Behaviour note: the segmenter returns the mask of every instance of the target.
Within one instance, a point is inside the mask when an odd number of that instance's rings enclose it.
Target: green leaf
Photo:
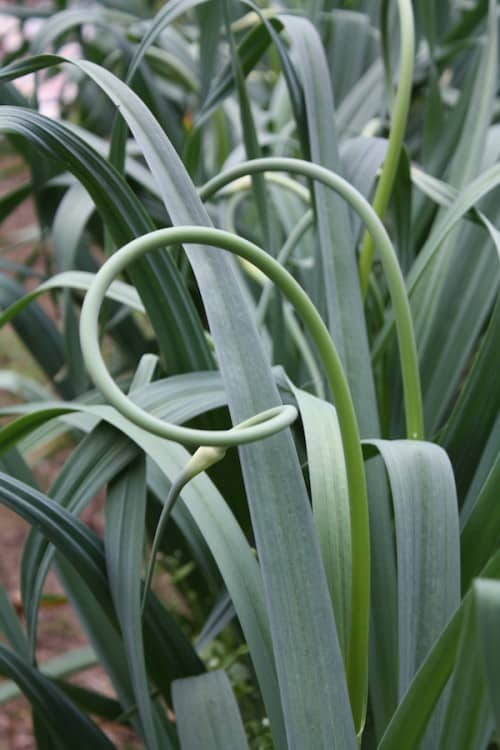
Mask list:
[[[64,349],[61,335],[48,315],[37,305],[33,306],[18,317],[14,324],[16,332],[28,348],[31,354],[51,379],[57,383],[57,375],[64,364]],[[0,308],[5,309],[14,304],[24,296],[25,292],[24,288],[8,277],[0,273]],[[63,396],[69,398],[74,395],[70,385],[64,381],[58,383],[58,389]]]
[[[20,656],[26,659],[29,654],[29,649],[27,640],[19,619],[3,587],[4,586],[0,586],[0,632]]]
[[[495,443],[493,447],[497,455],[473,506],[462,531],[461,540],[462,588],[467,590],[474,576],[478,575],[484,565],[497,548],[500,536],[500,515],[498,499],[498,488],[500,484],[500,454],[498,450],[498,431],[497,429]],[[482,541],[478,544],[478,539]]]
[[[319,750],[316,739],[312,740],[310,727],[312,721],[325,747],[356,748],[356,742],[334,619],[305,487],[290,433],[283,432],[261,443],[241,448],[240,455],[264,582],[281,696],[289,744],[294,748]],[[200,288],[227,391],[231,415],[235,423],[278,403],[279,399],[270,368],[265,359],[255,326],[247,307],[242,307],[240,288],[229,259],[205,249],[188,247],[187,252]],[[139,145],[160,189],[167,210],[174,224],[209,225],[209,219],[187,174],[175,151],[156,121],[133,92],[106,70],[86,61],[77,61],[77,65],[97,82],[120,108]],[[44,56],[15,68],[15,74],[61,62],[61,58]],[[324,702],[315,700],[318,680],[323,684]],[[280,500],[284,495],[288,498],[286,508]],[[275,529],[280,529],[284,532],[276,539]]]
[[[150,698],[144,651],[140,608],[141,590],[141,576],[143,556],[146,501],[145,462],[144,457],[140,456],[132,462],[128,468],[112,480],[108,488],[105,510],[105,541],[106,563],[112,596],[120,626],[129,665],[133,689],[139,712],[144,740],[149,748],[158,750],[160,744],[155,729]]]
[[[396,537],[398,588],[398,632],[399,696],[404,696],[414,675],[460,601],[459,530],[455,484],[450,462],[444,451],[436,445],[424,442],[371,440],[365,442],[378,450],[384,461],[388,474],[393,499]]]
[[[488,691],[488,696],[492,713],[494,718],[497,735],[500,731],[500,694],[498,682],[498,677],[500,666],[499,655],[497,646],[498,640],[498,631],[500,623],[500,585],[498,581],[480,579],[474,582],[473,589],[476,601],[478,626],[478,634],[483,668]]]
[[[50,155],[65,160],[69,169],[77,176],[88,191],[118,246],[137,236],[153,229],[153,224],[132,192],[117,172],[65,126],[24,108],[5,107],[0,110],[0,132],[20,135],[33,142]],[[130,270],[130,277],[138,287],[158,337],[160,347],[171,371],[187,369],[206,369],[211,367],[212,361],[197,314],[182,282],[167,253],[157,253],[154,259],[143,259]],[[64,61],[56,56],[45,55],[36,58],[35,69]],[[16,77],[31,68],[23,64],[10,69],[10,73],[0,71],[0,78],[9,75]],[[170,321],[170,325],[165,326],[165,321]]]
[[[262,443],[242,448],[240,454],[264,581],[285,721],[290,745],[306,750],[311,744],[310,726],[312,721],[323,727],[319,732],[328,746],[333,742],[343,747],[354,747],[355,739],[331,606],[304,484],[290,434],[281,433]],[[226,257],[205,250],[188,248],[187,252],[200,287],[225,383],[232,417],[237,422],[279,401],[269,366],[265,361],[255,326],[247,310],[242,310],[239,284]],[[156,122],[126,87],[106,71],[89,63],[80,63],[84,70],[97,79],[120,108],[139,144],[161,190],[166,207],[174,223],[209,224],[208,217],[177,155]],[[325,702],[319,706],[315,696],[315,686],[319,678],[324,686]],[[289,499],[287,508],[278,500],[284,495]],[[277,527],[285,531],[281,537],[274,537]],[[289,658],[292,650],[294,654],[293,664]]]
[[[434,259],[440,252],[443,244],[449,234],[457,224],[475,204],[496,187],[500,182],[500,165],[495,164],[480,175],[466,187],[460,191],[456,199],[434,224],[431,234],[417,257],[407,277],[407,287],[409,295],[413,295],[422,281],[427,271]],[[394,319],[391,313],[387,318],[383,329],[379,335],[373,349],[373,359],[378,358],[386,342],[394,324]]]
[[[219,34],[223,16],[223,8],[221,2],[214,2],[202,7],[197,8],[196,14],[199,26],[199,43],[200,45],[199,64],[200,95],[202,105],[206,98],[216,71],[217,57],[219,46]]]
[[[54,289],[72,289],[86,292],[95,278],[95,274],[83,271],[66,271],[53,276],[30,292],[22,296],[6,308],[0,316],[0,328],[18,315],[34,300],[40,295]],[[135,288],[123,282],[115,281],[109,288],[107,297],[126,305],[136,311],[144,313],[145,309]]]
[[[424,172],[416,166],[412,166],[410,172],[412,181],[416,186],[436,203],[441,206],[449,208],[456,201],[459,196],[459,191],[447,183],[432,176]],[[474,207],[463,217],[481,225],[488,231],[500,256],[500,234],[482,211]]]
[[[202,747],[208,750],[248,750],[249,746],[245,736],[242,720],[228,679],[224,671],[218,670],[201,676],[176,681],[173,686],[173,695],[174,707],[181,744],[181,750],[197,750]]]
[[[241,63],[242,72],[245,77],[252,71],[267,49],[271,41],[266,27],[259,23],[247,33],[238,46],[238,53]],[[232,63],[230,60],[221,70],[216,77],[196,122],[197,127],[204,121],[232,90],[235,83]],[[271,19],[270,23],[280,31],[283,25],[276,19]]]
[[[471,243],[477,247],[477,232],[472,228],[467,228],[468,239],[452,233],[443,244],[425,280],[413,297],[416,335],[419,347],[425,409],[431,431],[438,428],[451,402],[477,337],[494,301],[500,279],[498,257],[491,253],[489,247],[479,247],[473,255],[466,252]],[[487,33],[468,98],[466,115],[447,173],[448,180],[456,188],[462,188],[480,172],[486,134],[492,115],[498,75],[498,33],[497,2],[490,0]],[[460,265],[456,261],[456,252],[462,255]]]
[[[201,652],[212,643],[235,617],[235,610],[228,594],[225,591],[219,598],[210,612],[196,641],[196,648]]]
[[[224,11],[224,15],[233,68],[233,74],[236,85],[244,146],[247,159],[261,158],[262,153],[257,134],[256,128],[238,51],[231,28],[230,20],[231,16],[229,0],[221,0]],[[271,233],[272,229],[269,207],[269,198],[264,175],[255,173],[252,177],[253,194],[261,225],[260,237],[263,246],[267,247],[268,251],[274,255],[274,250]]]
[[[0,221],[5,220],[23,201],[29,197],[33,188],[32,184],[29,182],[25,182],[25,183],[6,192],[4,192],[0,198]]]
[[[339,639],[345,660],[347,656],[347,647],[350,628],[351,606],[351,532],[348,487],[342,443],[336,411],[332,405],[301,390],[293,388],[300,412],[305,435],[310,486],[314,518],[318,533],[321,551],[334,611]]]
[[[474,593],[469,591],[435,643],[418,671],[409,688],[394,714],[390,723],[379,745],[377,750],[396,750],[402,747],[408,750],[413,750],[418,747],[420,739],[454,666],[462,628],[467,610],[471,603]],[[500,575],[500,555],[498,551],[482,571],[482,577],[499,579]]]
[[[344,201],[323,186],[315,182],[313,189],[318,227],[319,246],[312,280],[307,289],[326,323],[333,337],[345,367],[363,433],[370,421],[377,422],[373,410],[374,398],[369,399],[369,394],[374,395],[366,333],[348,209]],[[292,48],[298,59],[297,65],[302,81],[308,125],[311,160],[340,174],[341,168],[334,125],[334,110],[330,78],[319,35],[307,20],[285,15],[282,20],[292,41]]]
[[[91,587],[96,597],[112,618],[114,617],[105,574],[101,545],[93,533],[80,522],[72,517],[55,503],[38,491],[0,472],[0,501],[31,524],[40,526],[48,537],[66,557],[72,560],[74,565],[79,560],[78,569],[81,575],[85,575],[86,584]]]
[[[497,415],[500,409],[500,383],[498,378],[491,376],[497,365],[500,330],[500,299],[496,304],[489,324],[478,351],[463,385],[459,396],[449,419],[440,437],[440,441],[450,455],[454,468],[460,497],[464,498],[471,484],[483,452],[494,426]],[[493,449],[498,452],[498,444]],[[474,435],[474,440],[469,439]]]
[[[55,734],[60,748],[67,747],[72,747],[76,750],[83,750],[92,747],[98,750],[114,750],[114,746],[92,721],[83,715],[65,695],[51,682],[37,670],[30,666],[17,655],[4,646],[0,644],[0,673],[16,682],[37,711],[37,715],[49,731]]]
[[[446,692],[446,710],[443,716],[442,729],[437,745],[444,750],[462,750],[487,746],[491,734],[492,726],[486,696],[474,612],[476,602],[472,601],[466,613],[458,645],[455,667]]]
[[[92,648],[88,646],[74,649],[46,661],[39,666],[40,671],[47,677],[61,679],[72,675],[87,669],[96,665],[97,661],[96,655]],[[22,694],[19,688],[14,682],[4,682],[0,688],[0,705]],[[22,654],[22,650],[15,646],[15,649],[18,654]],[[25,651],[24,657],[28,657],[30,651]]]

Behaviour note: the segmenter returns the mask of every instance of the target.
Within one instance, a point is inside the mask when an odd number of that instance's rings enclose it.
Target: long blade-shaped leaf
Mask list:
[[[176,681],[173,686],[173,699],[181,745],[181,750],[198,750],[202,747],[206,750],[248,750],[249,747],[245,735],[242,720],[227,676],[221,669],[198,677]]]
[[[350,515],[347,479],[342,444],[336,411],[333,406],[303,391],[294,389],[302,419],[305,435],[312,503],[315,522],[317,526],[322,556],[327,576],[330,593],[333,603],[339,637],[345,659],[346,659],[351,615],[351,548]]]
[[[464,750],[486,746],[491,735],[492,723],[485,692],[485,686],[477,636],[474,608],[475,601],[471,605],[466,613],[458,646],[456,661],[446,698],[446,709],[443,715],[443,724],[438,746],[444,750]]]
[[[283,432],[261,443],[241,449],[242,467],[263,574],[278,674],[290,747],[299,749],[326,747],[354,748],[356,741],[333,614],[304,483],[290,433]],[[265,359],[254,322],[246,306],[242,305],[240,287],[228,259],[213,250],[187,249],[203,298],[226,387],[232,417],[236,422],[280,402],[271,371]],[[117,105],[132,131],[157,182],[169,215],[174,223],[209,225],[209,219],[187,174],[172,145],[145,106],[125,85],[103,68],[85,61],[74,62],[96,81]],[[17,68],[15,74],[65,61],[55,56],[34,59],[26,68]],[[316,701],[316,687],[319,679],[323,687],[325,701]],[[286,508],[281,501],[283,496],[287,497]],[[311,722],[316,728],[311,738]]]
[[[399,614],[399,694],[404,695],[416,671],[449,618],[458,605],[460,597],[459,558],[459,529],[455,485],[449,459],[440,447],[428,443],[409,441],[369,441],[380,453],[386,465],[393,498],[396,532]]]
[[[373,387],[364,319],[348,208],[342,200],[320,185],[314,184],[315,205],[318,222],[319,250],[314,273],[314,283],[311,288],[312,296],[332,334],[345,365],[355,404],[359,414],[362,432],[373,434],[373,427],[367,428],[363,423],[376,422],[376,417],[373,413],[363,416],[368,404],[374,404]],[[298,57],[297,66],[302,77],[308,123],[311,159],[316,162],[338,173],[341,167],[335,135],[333,99],[330,94],[331,82],[319,36],[313,26],[303,18],[283,17],[286,30],[291,37],[294,49]]]
[[[500,585],[498,581],[479,579],[474,584],[474,591],[476,599],[479,643],[488,692],[489,700],[496,727],[497,735],[500,731],[500,692],[498,684],[498,676],[500,672],[500,663],[498,647],[498,635],[500,624]]]
[[[0,132],[20,135],[36,144],[50,155],[63,159],[88,190],[112,235],[116,244],[120,245],[138,235],[151,230],[154,226],[142,207],[118,173],[68,128],[25,108],[15,108],[4,106],[0,113]],[[130,275],[143,297],[166,360],[172,370],[195,369],[206,369],[212,367],[212,361],[197,314],[181,279],[168,254],[156,254],[155,259],[143,259],[130,270]],[[60,62],[59,58],[51,56],[42,56],[43,64]],[[167,332],[165,323],[171,321]]]
[[[37,670],[30,666],[17,655],[4,646],[0,644],[0,673],[17,682],[19,686],[37,711],[37,715],[52,735],[56,737],[60,748],[73,747],[77,750],[87,750],[91,747],[101,750],[114,750],[114,746],[98,727],[76,708],[72,702],[52,683]]]
[[[285,733],[263,589],[257,562],[240,528],[215,487],[205,475],[201,475],[185,487],[179,503],[183,500],[199,527],[218,564],[237,611],[256,671],[277,748],[286,748]],[[71,458],[53,489],[58,500],[78,511],[83,499],[92,497],[110,472],[114,473],[131,458],[129,442],[116,440],[109,429],[101,425],[86,445],[82,444],[80,456],[76,455],[74,469]],[[190,457],[183,447],[171,444],[166,452],[164,442],[136,427],[110,408],[102,407],[101,416],[136,442],[157,464],[168,478],[173,479],[181,472]],[[162,412],[173,418],[175,413],[181,421],[197,414],[195,391],[181,387],[186,375],[166,380],[170,387],[167,391],[158,388],[159,382],[152,387],[157,391],[156,403],[164,405]],[[26,564],[26,599],[36,603],[36,593],[30,591],[41,587],[50,557],[40,558],[46,543],[30,536],[27,548],[30,559]],[[215,387],[220,391],[220,380],[214,372],[202,377],[190,375],[188,379],[195,387],[198,381],[203,391]],[[169,486],[160,481],[165,478],[152,475],[153,486],[159,497],[166,497]],[[174,393],[185,393],[184,408],[176,407]],[[143,406],[154,407],[154,402],[143,401]],[[199,409],[207,406],[206,395]],[[212,405],[221,403],[220,394]],[[162,664],[162,671],[166,673],[166,665]]]
[[[131,674],[131,679],[140,717],[144,740],[150,750],[157,750],[160,746],[155,730],[145,662],[140,609],[141,577],[144,540],[146,501],[145,458],[141,455],[123,472],[110,483],[106,501],[106,530],[105,539],[106,561],[112,596],[122,632]]]
[[[459,607],[431,649],[412,682],[408,691],[398,707],[379,745],[378,750],[398,750],[402,747],[412,750],[418,747],[423,732],[454,666],[461,632],[467,611],[474,593],[470,591],[462,601]],[[485,567],[481,576],[498,579],[500,575],[500,553],[497,552]]]

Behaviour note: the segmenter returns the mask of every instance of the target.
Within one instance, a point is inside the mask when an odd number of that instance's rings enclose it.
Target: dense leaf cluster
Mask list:
[[[39,748],[114,748],[99,719],[130,725],[148,750],[412,750],[486,750],[500,734],[500,511],[500,382],[498,377],[500,249],[499,15],[496,0],[466,2],[292,0],[285,6],[223,0],[169,0],[168,4],[124,0],[83,6],[68,1],[32,7],[13,3],[8,9],[16,43],[5,43],[0,78],[0,172],[19,179],[0,196],[0,219],[7,219],[30,197],[35,207],[37,226],[0,233],[0,326],[11,325],[39,367],[44,382],[12,369],[0,371],[0,389],[10,397],[0,411],[0,502],[31,524],[20,571],[24,623],[0,587],[0,705],[23,691],[33,707],[33,733]],[[36,659],[38,613],[49,568],[54,567],[91,644],[42,665]],[[70,454],[46,493],[38,483],[32,457],[50,453],[56,439]],[[106,670],[116,693],[112,699],[67,680],[97,662]],[[149,584],[160,567],[183,595],[188,613],[183,618]],[[80,513],[105,489],[104,539],[79,520]],[[15,250],[28,240],[35,249],[23,265]],[[49,314],[38,298],[50,293],[56,314]]]

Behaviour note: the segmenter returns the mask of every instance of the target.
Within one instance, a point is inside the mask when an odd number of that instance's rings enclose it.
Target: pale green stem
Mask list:
[[[333,172],[319,165],[297,159],[270,157],[244,162],[218,175],[205,184],[199,192],[201,198],[206,201],[228,184],[254,171],[288,171],[320,182],[342,196],[359,215],[373,239],[381,259],[393,306],[396,323],[402,374],[407,437],[411,439],[423,439],[424,433],[422,401],[416,344],[410,307],[407,292],[397,256],[389,237],[381,221],[365,198],[348,182]]]
[[[402,150],[410,103],[413,78],[415,51],[415,36],[413,12],[411,0],[398,0],[398,5],[400,21],[400,59],[398,88],[391,115],[391,124],[387,151],[373,201],[373,209],[381,219],[384,215],[388,206]],[[359,258],[359,269],[361,290],[364,299],[367,292],[374,254],[373,240],[369,233],[365,232]]]
[[[160,515],[153,541],[151,553],[145,578],[141,610],[142,615],[145,609],[154,572],[155,563],[163,533],[173,507],[184,487],[195,477],[223,459],[226,453],[226,448],[218,447],[202,446],[197,449],[181,472],[172,483]],[[256,424],[267,421],[269,412],[264,412],[254,416],[237,425],[233,426],[229,432],[241,433]]]
[[[286,326],[296,346],[300,353],[305,366],[309,373],[316,395],[320,398],[325,399],[325,394],[321,374],[313,354],[310,349],[307,341],[300,327],[295,318],[292,307],[285,305],[284,314]]]
[[[395,251],[383,225],[373,209],[360,193],[344,179],[321,166],[297,159],[271,157],[247,162],[236,166],[217,176],[204,185],[200,192],[202,199],[207,200],[227,184],[253,171],[286,171],[319,181],[341,195],[359,215],[373,239],[381,258],[395,312],[402,374],[407,434],[409,438],[421,440],[424,436],[423,413],[417,352],[410,308],[403,277]],[[338,414],[345,454],[349,488],[352,546],[352,616],[347,665],[347,677],[355,725],[359,735],[365,721],[368,671],[368,644],[370,597],[370,583],[369,522],[364,472],[361,490],[356,473],[360,471],[358,462],[356,441],[359,437],[355,415],[348,386],[346,386],[350,407],[346,410],[344,397],[330,384]],[[354,440],[351,429],[353,419],[358,437]]]
[[[174,481],[171,486],[161,512],[156,529],[144,584],[141,612],[143,615],[145,609],[155,567],[155,563],[163,533],[173,507],[183,488],[193,478],[224,458],[226,452],[226,448],[217,448],[201,446],[193,455],[184,468]]]
[[[309,189],[303,185],[283,174],[271,174],[263,174],[267,182],[277,185],[287,190],[298,197],[305,203],[310,204],[311,201]],[[232,183],[219,193],[219,198],[225,198],[239,192],[246,192],[250,190],[252,185],[251,180],[248,176],[244,176]],[[203,193],[204,187],[197,191],[203,199]]]
[[[177,442],[222,447],[234,446],[260,439],[288,426],[298,416],[295,407],[281,406],[251,418],[249,426],[226,431],[195,430],[165,422],[149,414],[132,402],[115,384],[106,367],[99,348],[98,331],[99,310],[107,290],[113,281],[129,264],[148,252],[158,248],[191,243],[224,249],[253,263],[276,284],[298,313],[317,350],[336,404],[344,448],[351,506],[353,599],[351,635],[348,659],[347,677],[356,728],[360,729],[364,723],[367,695],[368,639],[370,593],[370,567],[368,507],[364,467],[358,424],[349,388],[338,353],[325,325],[310,299],[291,274],[269,255],[251,242],[221,230],[204,227],[172,227],[147,234],[128,243],[107,260],[97,274],[85,298],[80,318],[80,333],[82,352],[87,369],[95,384],[115,408],[143,429]],[[324,170],[329,179],[341,183],[355,205],[360,195],[349,184]]]
[[[313,212],[309,209],[301,218],[293,228],[278,254],[277,259],[281,265],[286,266],[289,259],[300,241],[313,222]],[[266,281],[257,305],[256,315],[256,319],[258,327],[263,325],[273,290],[272,282]]]

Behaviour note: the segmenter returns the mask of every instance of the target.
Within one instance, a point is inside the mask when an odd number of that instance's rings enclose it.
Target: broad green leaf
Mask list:
[[[104,626],[108,632],[116,632],[116,619],[107,581],[102,544],[92,531],[56,503],[39,492],[4,474],[0,474],[0,501],[30,523],[38,526],[57,549],[62,557],[59,564],[64,577],[73,576],[73,581],[69,588],[73,591],[77,588],[78,592],[73,601],[77,611],[81,607],[85,621],[85,609],[90,610],[91,618],[100,617],[99,633]],[[145,615],[145,637],[147,645],[147,663],[151,676],[164,695],[168,695],[171,678],[200,672],[203,667],[188,645],[185,638],[155,597],[151,596]],[[94,641],[94,646],[102,659],[103,652]],[[121,645],[118,639],[116,647],[120,653]],[[91,604],[84,605],[90,599]]]
[[[180,15],[184,13],[189,9],[205,2],[205,0],[173,0],[167,6],[160,8],[140,42],[129,63],[126,79],[128,85],[133,86],[145,57],[158,36]],[[124,160],[127,128],[126,120],[117,113],[112,131],[110,151],[110,162],[121,171]],[[167,130],[172,140],[173,134],[172,127]]]
[[[11,447],[10,449],[2,453],[0,457],[0,470],[17,477],[27,484],[32,486],[36,486],[36,481],[33,474],[24,460],[21,454],[16,447]]]
[[[334,611],[342,651],[346,659],[351,615],[351,529],[347,479],[341,437],[335,408],[326,402],[298,389],[293,388],[300,412],[305,435],[311,496],[315,523],[317,527],[321,551]]]
[[[277,747],[285,748],[284,729],[266,611],[257,562],[234,518],[211,482],[204,476],[200,476],[184,489],[180,503],[183,498],[206,540],[220,568],[240,619],[259,680]],[[92,443],[93,450],[83,463],[83,456],[80,471],[76,472],[68,463],[59,481],[57,497],[71,499],[73,504],[86,492],[89,499],[95,492],[91,482],[101,483],[104,477],[102,469],[113,470],[110,451],[104,447],[110,445],[110,433],[102,431],[102,445],[95,437]],[[101,416],[136,441],[139,446],[155,460],[167,477],[175,478],[187,462],[188,454],[182,447],[171,444],[167,452],[163,442],[137,428],[108,407],[102,407]],[[190,375],[187,382],[199,383],[203,392],[212,381],[217,400],[214,404],[220,403],[220,379],[210,372],[201,381],[199,376]],[[176,408],[180,419],[196,414],[196,402],[188,389],[183,409]],[[35,580],[33,572],[40,568],[39,552],[35,546],[30,552],[33,561],[27,569],[26,580],[31,586]],[[176,410],[175,400],[166,400],[161,390],[157,397],[165,413],[172,419]],[[114,440],[113,454],[119,466],[128,460],[122,441]],[[167,380],[182,391],[182,383],[187,376]],[[154,486],[159,496],[166,497],[168,486],[162,491],[157,479]],[[208,401],[205,395],[203,402],[205,409]],[[152,406],[144,400],[142,406]],[[158,383],[152,386],[158,391]]]
[[[219,47],[219,34],[222,23],[223,13],[222,3],[218,2],[213,2],[197,9],[196,14],[199,26],[199,42],[200,46],[199,61],[200,96],[202,105],[207,96],[215,74]]]
[[[130,723],[140,732],[135,702],[125,653],[122,640],[116,622],[111,622],[90,589],[85,584],[76,569],[63,556],[57,555],[55,568],[58,578],[67,594],[72,606],[85,633],[101,665],[109,678],[118,698],[119,715],[125,711],[131,711]]]
[[[82,237],[86,226],[95,209],[93,202],[87,192],[80,183],[76,183],[68,189],[58,206],[52,227],[52,240],[54,247],[54,255],[59,271],[76,270],[77,266],[78,251],[82,243]],[[70,377],[77,393],[81,393],[88,389],[88,380],[83,363],[79,339],[76,330],[76,317],[71,295],[65,291],[62,302],[63,312],[63,326],[66,349],[67,363],[70,373]]]
[[[370,201],[378,172],[384,160],[387,147],[387,141],[381,138],[371,138],[362,136],[345,140],[340,146],[340,153],[342,164],[342,171],[346,179],[355,187]],[[352,228],[354,238],[358,237],[361,226],[360,217],[350,210]]]
[[[455,665],[446,695],[446,709],[443,715],[442,729],[438,746],[444,750],[466,750],[470,748],[479,748],[487,746],[488,741],[491,736],[492,724],[485,693],[485,686],[481,662],[474,609],[475,602],[471,602],[463,624],[458,646]]]
[[[380,117],[383,104],[385,100],[384,77],[383,63],[377,59],[366,71],[338,106],[336,114],[336,126],[340,137],[353,137],[361,135],[367,123],[374,119]]]
[[[241,625],[251,656],[271,727],[276,748],[285,750],[287,746],[268,617],[265,604],[264,591],[259,566],[251,549],[229,508],[216,488],[206,475],[199,475],[184,488],[177,504],[184,503],[200,530],[220,570]],[[156,464],[157,470],[152,472],[151,480],[158,497],[166,498],[170,482],[178,475],[187,462],[189,455],[181,446],[172,444],[167,452],[160,441],[152,436],[141,435],[134,427],[135,438]],[[165,484],[165,477],[171,481]]]
[[[84,688],[76,684],[55,678],[56,683],[64,693],[68,695],[78,707],[86,713],[98,717],[111,721],[119,719],[124,713],[119,702],[102,693]]]
[[[459,196],[459,191],[447,183],[432,176],[424,172],[416,166],[411,166],[411,178],[414,184],[437,204],[444,207],[450,207]],[[464,217],[478,224],[482,224],[489,233],[500,256],[500,234],[483,212],[476,208],[472,208]]]
[[[355,741],[334,621],[305,488],[290,434],[281,433],[262,443],[242,448],[240,454],[264,581],[278,675],[289,744],[305,750],[311,743],[310,728],[313,716],[323,743],[350,747]],[[211,251],[189,248],[187,252],[200,288],[226,387],[232,418],[237,422],[279,401],[269,366],[265,361],[255,326],[246,308],[242,310],[239,287],[228,259]],[[94,77],[120,107],[161,189],[164,202],[173,222],[207,225],[209,220],[178,156],[154,119],[125,86],[105,70],[89,63],[79,63],[80,67]],[[319,677],[324,686],[325,702],[320,705],[315,699],[315,685]],[[285,509],[279,499],[285,493],[289,506]],[[274,538],[277,527],[285,532],[282,537]]]
[[[478,636],[489,701],[495,723],[497,735],[500,730],[500,693],[498,683],[498,677],[500,665],[497,645],[498,639],[498,631],[500,620],[500,584],[495,580],[480,579],[474,582],[473,588],[475,599],[478,624]]]
[[[498,455],[498,445],[500,445],[500,412],[499,412],[487,438],[479,461],[460,511],[461,528],[463,529],[467,523],[481,491],[488,480],[488,477],[494,466]]]
[[[332,75],[332,84],[336,102],[339,106],[345,97],[354,87],[373,62],[376,55],[379,51],[376,29],[371,25],[369,15],[362,12],[336,9],[325,14],[322,20],[322,28],[325,50]],[[344,64],[348,57],[349,65]]]
[[[120,434],[110,426],[103,424],[97,426],[80,444],[68,460],[50,490],[51,496],[61,505],[78,514],[108,481],[112,479],[136,457],[137,449],[127,438],[127,423],[122,421],[119,426],[124,434]],[[21,587],[32,648],[34,645],[39,601],[45,580],[53,555],[52,549],[38,532],[32,530],[26,542],[21,569]],[[196,402],[193,397],[190,401],[186,415],[197,413]],[[167,409],[167,414],[176,412],[175,400]],[[211,403],[220,404],[220,395]],[[162,403],[163,399],[161,395],[156,402]]]
[[[292,62],[288,51],[279,34],[283,27],[278,17],[267,18],[255,4],[249,0],[243,0],[248,7],[252,8],[259,17],[262,23],[267,30],[271,40],[279,56],[283,75],[285,79],[296,124],[299,139],[304,156],[309,157],[310,153],[309,148],[308,127],[305,107],[304,92],[300,80]]]
[[[155,40],[162,31],[177,18],[187,11],[207,1],[205,0],[172,0],[168,6],[162,7],[152,21],[147,32],[143,37],[140,44],[136,50],[127,72],[127,83],[130,83],[143,59],[144,55],[148,48]]]
[[[459,534],[458,513],[454,480],[449,459],[441,448],[433,444],[413,441],[391,441],[373,440],[367,442],[380,452],[387,470],[393,498],[396,540],[398,587],[398,629],[399,695],[403,696],[411,683],[412,678],[459,603],[460,597]]]
[[[135,460],[109,484],[105,509],[106,528],[105,539],[106,565],[114,604],[123,638],[131,675],[131,680],[138,708],[144,740],[152,750],[160,748],[159,739],[155,731],[144,654],[140,605],[146,501],[145,458],[141,456]]]
[[[313,189],[318,226],[319,246],[312,280],[308,287],[312,298],[326,322],[345,365],[349,381],[353,387],[355,404],[358,405],[358,389],[354,385],[354,372],[363,370],[368,378],[369,368],[352,368],[354,353],[363,342],[364,323],[353,249],[353,243],[347,207],[342,199],[321,185],[315,184]],[[308,125],[310,153],[312,160],[336,172],[340,172],[340,159],[335,135],[333,98],[328,95],[331,89],[330,78],[319,36],[314,28],[307,20],[284,16],[282,20],[292,41],[292,51],[297,57],[297,65],[302,81]],[[345,302],[349,296],[351,334],[346,339],[346,323],[347,313]],[[362,327],[353,333],[352,326],[358,327],[358,321]],[[365,340],[367,361],[368,357],[367,344]],[[355,308],[359,306],[359,318]]]
[[[33,55],[40,54],[54,45],[58,38],[70,31],[79,27],[85,24],[94,24],[106,27],[106,10],[97,6],[83,9],[77,8],[69,9],[53,14],[42,26],[32,39],[30,43],[30,53]]]
[[[0,474],[0,501],[31,524],[37,524],[64,555],[75,562],[80,561],[79,574],[85,576],[86,583],[92,590],[103,608],[113,620],[114,615],[107,584],[101,545],[93,533],[85,526],[40,492],[5,474]]]
[[[173,686],[173,701],[182,750],[197,750],[201,747],[211,750],[248,750],[249,746],[246,738],[240,713],[227,676],[221,669],[201,676],[176,681]]]
[[[402,747],[413,750],[419,746],[419,741],[423,734],[429,719],[453,669],[465,616],[474,594],[470,590],[434,644],[415,676],[407,692],[396,710],[377,750],[396,750]],[[500,575],[500,553],[496,552],[482,571],[482,577],[499,579]]]

